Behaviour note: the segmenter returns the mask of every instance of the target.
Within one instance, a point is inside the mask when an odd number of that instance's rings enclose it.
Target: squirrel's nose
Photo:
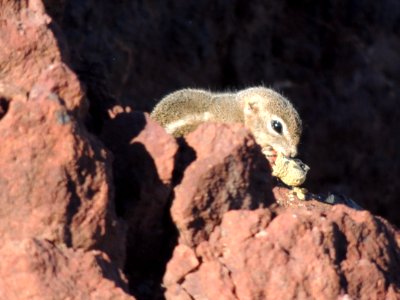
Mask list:
[[[285,153],[286,156],[291,157],[295,157],[297,154],[297,147],[293,147],[289,148],[287,152],[289,153]]]

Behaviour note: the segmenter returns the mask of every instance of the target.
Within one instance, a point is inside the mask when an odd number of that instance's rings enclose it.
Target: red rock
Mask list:
[[[125,249],[130,253],[125,266],[133,292],[148,285],[135,286],[136,282],[146,281],[148,273],[153,280],[163,270],[166,251],[160,249],[174,243],[174,237],[167,225],[169,200],[175,196],[172,215],[180,231],[181,238],[168,265],[164,280],[167,299],[353,298],[399,299],[399,233],[390,224],[365,212],[358,212],[339,206],[331,208],[314,201],[304,202],[288,199],[288,189],[273,189],[274,197],[285,206],[302,206],[302,210],[272,208],[253,211],[245,210],[269,206],[273,201],[270,173],[265,160],[248,132],[239,126],[207,125],[192,134],[179,153],[175,141],[145,115],[140,113],[120,112],[106,129],[113,138],[104,140],[115,156],[113,167],[108,151],[82,126],[87,110],[84,93],[76,76],[65,63],[70,62],[64,39],[39,0],[17,1],[0,1],[0,141],[0,239],[0,298],[9,299],[126,299],[127,284],[117,267],[124,265]],[[75,54],[88,65],[97,60],[104,62],[104,74],[110,74],[111,80],[103,79],[126,102],[135,99],[135,107],[150,108],[149,99],[156,99],[172,86],[183,86],[184,82],[226,85],[226,66],[234,76],[230,79],[242,84],[264,73],[279,85],[270,63],[254,68],[260,64],[259,45],[269,45],[279,34],[265,38],[260,32],[279,19],[293,20],[279,14],[283,6],[272,4],[267,8],[259,1],[242,13],[236,15],[237,5],[226,4],[231,14],[219,8],[208,22],[210,33],[207,38],[182,39],[189,31],[175,27],[156,32],[162,39],[145,39],[157,25],[136,35],[130,34],[143,25],[142,19],[131,17],[139,11],[155,12],[147,21],[154,25],[170,8],[167,4],[155,10],[151,4],[138,7],[94,2],[86,6],[50,0],[46,2],[46,10],[56,12],[68,34]],[[329,184],[351,188],[348,169],[361,170],[357,174],[361,187],[372,178],[386,181],[360,189],[375,205],[396,198],[396,189],[392,187],[389,198],[377,201],[385,185],[396,186],[383,175],[399,164],[393,164],[397,142],[391,138],[397,127],[392,124],[396,118],[379,118],[369,128],[371,107],[393,116],[398,112],[387,108],[395,104],[395,93],[380,83],[392,82],[396,75],[395,58],[397,41],[368,43],[369,50],[386,49],[389,56],[378,56],[383,51],[370,51],[373,69],[384,64],[378,80],[357,73],[378,75],[374,72],[365,72],[364,59],[359,70],[349,75],[363,80],[336,80],[335,92],[326,89],[322,98],[352,98],[338,105],[315,103],[318,94],[305,87],[312,79],[289,86],[296,99],[305,98],[302,111],[322,119],[305,154],[330,170]],[[229,51],[221,50],[217,36],[230,37],[236,25],[255,13],[249,33],[232,40]],[[340,167],[336,158],[321,159],[332,147],[321,147],[321,141],[332,141],[332,135],[326,134],[326,127],[343,143],[335,155],[350,163],[348,168]],[[104,10],[118,16],[122,12],[132,26],[112,27],[104,18]],[[93,110],[100,109],[94,123],[103,125],[102,116],[110,104],[89,94]],[[114,182],[116,187],[119,212],[129,226],[128,243],[114,209]],[[265,61],[291,61],[292,51],[275,56],[266,52]],[[370,147],[383,146],[374,159],[361,153],[359,145]],[[385,101],[376,103],[369,81],[386,93]],[[203,37],[204,19],[194,20],[191,32]],[[360,127],[372,130],[375,142],[365,143]],[[318,74],[294,68],[289,62],[278,78],[288,72]],[[190,3],[172,7],[182,12],[194,9]],[[183,40],[177,53],[168,43]],[[104,24],[94,30],[78,30],[92,24]],[[326,111],[326,105],[343,113],[319,114]],[[156,280],[151,295],[155,297],[160,288]],[[221,13],[230,16],[221,28]],[[320,188],[328,183],[314,178]],[[207,2],[196,8],[204,13]],[[284,26],[279,32],[296,32]],[[126,117],[128,121],[119,127],[118,121]],[[390,210],[389,215],[396,220],[396,210]],[[261,36],[267,43],[253,43]],[[209,55],[190,56],[195,52],[213,54]],[[360,110],[360,98],[368,105]],[[174,196],[173,185],[180,181]],[[273,44],[287,43],[279,38]],[[317,176],[326,176],[326,172],[316,172]],[[357,97],[355,90],[360,91],[363,97]],[[180,51],[189,47],[197,51]],[[182,60],[182,52],[190,54]],[[275,18],[265,18],[266,12]],[[96,77],[93,86],[98,87]]]
[[[65,244],[69,247],[89,250],[95,248],[103,250],[119,265],[123,264],[125,257],[124,240],[125,236],[114,210],[110,157],[103,146],[84,128],[82,118],[86,111],[83,91],[77,77],[62,61],[60,53],[66,51],[59,36],[57,40],[49,27],[51,19],[45,12],[41,1],[33,0],[23,2],[5,1],[1,2],[0,18],[1,29],[0,65],[4,82],[0,84],[0,97],[2,101],[2,117],[0,121],[0,138],[2,142],[0,149],[0,204],[0,234],[3,240],[19,240],[34,237],[51,241],[56,244]]]
[[[269,209],[230,211],[225,213],[219,226],[215,227],[208,240],[203,242],[193,249],[200,264],[197,268],[193,269],[182,278],[179,263],[187,265],[187,260],[176,252],[167,267],[165,277],[167,299],[191,297],[195,299],[334,299],[347,296],[353,299],[398,299],[400,295],[400,275],[398,271],[400,267],[400,233],[384,220],[374,217],[367,211],[360,212],[338,204],[330,209],[315,208],[311,211],[300,209],[279,209],[275,211]]]
[[[165,297],[166,299],[185,300],[191,300],[193,299],[180,285],[176,284],[171,286],[170,286],[168,290],[165,293]]]
[[[31,237],[39,237],[78,248],[90,249],[98,246],[104,242],[109,244],[110,236],[105,242],[105,234],[111,232],[120,232],[113,208],[109,169],[110,161],[105,149],[85,131],[63,104],[70,102],[68,98],[62,99],[48,87],[48,83],[37,82],[33,91],[41,89],[40,93],[32,92],[29,98],[11,98],[7,114],[0,120],[0,137],[2,141],[0,152],[0,164],[2,171],[0,175],[1,202],[0,211],[0,233],[4,239],[21,239]],[[121,262],[124,256],[120,247],[111,246],[117,253],[109,253],[113,257],[118,257]],[[119,244],[123,236],[114,235],[115,244]]]
[[[59,43],[63,43],[61,35],[55,38],[53,31],[48,28],[52,20],[46,13],[42,1],[38,0],[31,0],[27,1],[0,1],[0,29],[1,33],[0,46],[0,68],[2,71],[2,79],[28,92],[41,73],[55,62],[62,62],[62,48],[58,47]],[[52,26],[53,30],[56,27]]]
[[[2,145],[0,149],[0,234],[2,238],[0,253],[2,260],[0,267],[0,299],[133,299],[126,293],[127,283],[118,270],[125,262],[125,233],[115,213],[110,157],[101,143],[85,130],[83,119],[87,110],[83,91],[76,75],[62,62],[61,55],[60,39],[56,40],[49,26],[51,19],[45,14],[42,2],[33,0],[24,2],[4,1],[0,2],[0,67],[2,71],[2,82],[0,86],[0,137]]]
[[[174,259],[171,260],[168,267],[175,272],[167,273],[164,279],[164,283],[167,285],[173,284],[180,281],[182,279],[189,273],[199,266],[200,263],[196,256],[194,251],[189,247],[185,245],[180,244],[175,248],[174,253]],[[169,278],[170,274],[174,277]]]
[[[179,230],[181,243],[192,246],[199,243],[207,238],[226,211],[234,209],[253,209],[271,204],[273,200],[271,189],[271,177],[268,163],[249,131],[239,124],[232,125],[220,124],[206,124],[200,126],[197,130],[188,135],[186,139],[188,146],[192,148],[196,155],[196,160],[190,164],[185,171],[182,181],[175,189],[175,197],[171,209],[171,214],[174,221]]]
[[[91,251],[75,250],[61,246],[57,247],[56,245],[44,240],[34,239],[25,239],[18,241],[9,241],[0,245],[0,255],[2,259],[0,266],[0,299],[16,299],[20,300],[27,299],[31,300],[40,299],[129,299],[136,299],[126,293],[127,287],[126,281],[119,270],[113,265],[105,254],[99,251]]]
[[[56,94],[69,113],[75,116],[78,121],[84,120],[84,118],[87,112],[87,105],[81,85],[75,73],[74,73],[63,63],[58,63],[50,65],[41,72],[37,80],[33,85],[30,91],[30,98],[39,98],[41,93],[45,94],[49,92]]]
[[[129,142],[132,147],[136,145],[143,145],[148,153],[153,158],[157,173],[159,178],[163,184],[170,185],[172,181],[172,175],[174,168],[174,158],[178,150],[178,146],[173,137],[165,133],[164,129],[151,119],[148,114],[138,113],[133,113],[135,124],[132,129],[134,130],[138,130],[137,126],[142,126],[140,123],[143,117],[145,120],[145,127]],[[138,160],[141,158],[131,158],[131,160]]]

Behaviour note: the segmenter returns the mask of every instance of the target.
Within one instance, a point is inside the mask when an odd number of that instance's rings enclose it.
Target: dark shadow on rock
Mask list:
[[[76,182],[73,181],[69,174],[66,174],[67,178],[67,183],[68,191],[70,194],[70,199],[66,209],[66,222],[64,230],[65,242],[68,247],[72,247],[72,236],[71,227],[73,218],[79,210],[80,205],[81,206],[82,202],[78,194]]]
[[[334,264],[340,267],[341,263],[345,260],[346,260],[347,252],[348,245],[349,243],[345,235],[340,229],[336,223],[332,223],[333,229],[333,243],[335,247],[336,253]],[[343,273],[339,273],[340,280],[340,284],[343,289],[343,290],[347,290],[348,283],[346,278]]]
[[[100,59],[94,59],[88,60],[84,58],[85,53],[75,53],[74,47],[70,47],[64,34],[68,34],[68,32],[63,32],[60,23],[63,17],[64,3],[57,5],[51,1],[45,1],[46,10],[54,18],[48,26],[54,34],[64,63],[76,73],[85,91],[88,108],[88,113],[83,121],[87,129],[94,134],[98,136],[102,131],[105,121],[109,119],[108,111],[119,103],[112,94],[108,86],[109,79],[104,65]]]
[[[101,139],[112,152],[114,156],[113,166],[117,213],[128,225],[126,250],[127,256],[124,271],[128,279],[131,293],[138,299],[156,299],[164,297],[161,283],[166,265],[176,244],[176,232],[169,213],[170,197],[172,188],[161,181],[153,158],[143,143],[131,141],[146,127],[146,119],[143,113],[138,112],[120,113],[113,119],[106,121]]]
[[[194,161],[196,160],[196,153],[194,149],[187,144],[186,140],[182,137],[177,139],[178,145],[179,145],[179,149],[175,158],[173,177],[173,186],[175,186],[179,184],[183,178],[184,172],[187,167]]]
[[[20,88],[8,82],[6,82],[2,80],[0,83],[0,120],[5,116],[8,111],[10,103],[13,99],[15,97],[27,97],[27,93]]]
[[[111,281],[115,282],[116,286],[120,287],[124,292],[129,293],[128,288],[126,284],[122,278],[120,273],[117,268],[116,265],[111,262],[104,259],[103,257],[99,256],[95,256],[96,261],[102,272],[103,276]]]
[[[88,114],[85,120],[85,124],[89,131],[97,135],[98,135],[102,132],[105,121],[109,119],[108,111],[112,109],[118,102],[111,94],[108,88],[106,73],[102,64],[93,62],[91,63],[81,60],[74,68],[80,80],[83,84],[86,91],[86,94],[89,104]]]
[[[48,14],[59,24],[63,23],[62,22],[64,12],[66,3],[68,1],[62,0],[43,0],[43,3],[45,7]]]
[[[251,209],[256,209],[260,207],[267,207],[276,202],[275,197],[272,191],[273,182],[272,171],[269,161],[266,158],[261,152],[261,148],[258,146],[252,149],[252,154],[254,157],[254,161],[251,166],[248,190],[252,200]]]
[[[130,142],[145,128],[146,124],[146,120],[144,114],[140,112],[122,112],[112,119],[108,119],[105,123],[100,137],[107,147],[115,156],[123,157],[129,160],[130,152]]]
[[[7,99],[3,97],[2,98],[0,94],[0,120],[5,116],[8,110],[9,104],[9,99]]]
[[[272,186],[273,180],[271,167],[269,162],[261,152],[261,148],[257,145],[249,149],[249,152],[245,158],[249,160],[248,165],[248,177],[246,181],[246,186],[237,196],[231,199],[229,210],[240,209],[246,208],[252,210],[263,207],[267,207],[276,202],[274,194],[272,192]],[[234,164],[228,174],[233,174],[235,171],[235,166]],[[248,198],[251,202],[246,202]]]
[[[398,232],[394,232],[394,230],[399,231],[399,230],[396,226],[389,224],[386,220],[379,217],[375,218],[378,229],[386,236],[388,240],[388,246],[384,249],[386,256],[388,260],[387,264],[391,267],[382,272],[385,276],[386,282],[393,282],[396,287],[400,290],[400,271],[399,273],[400,265],[400,250],[396,241],[399,237]]]
[[[342,204],[347,206],[356,210],[364,210],[361,206],[351,199],[343,195],[332,193],[330,193],[326,196],[324,196],[316,195],[317,199],[322,202],[325,203],[332,205]]]

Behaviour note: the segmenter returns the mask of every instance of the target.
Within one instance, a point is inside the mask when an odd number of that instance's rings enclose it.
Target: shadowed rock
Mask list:
[[[105,123],[102,138],[106,145],[112,152],[115,158],[113,166],[116,190],[116,201],[118,214],[126,221],[128,228],[126,250],[128,255],[124,269],[130,281],[131,288],[134,294],[139,293],[148,296],[161,288],[158,283],[161,279],[166,261],[169,256],[175,241],[174,234],[174,229],[168,213],[170,196],[172,191],[172,182],[178,146],[174,138],[166,133],[159,125],[142,112],[129,112],[117,107],[117,113],[113,114],[111,119]],[[138,287],[142,291],[137,291]]]

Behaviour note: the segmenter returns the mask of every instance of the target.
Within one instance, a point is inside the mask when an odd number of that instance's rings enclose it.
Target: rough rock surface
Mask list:
[[[105,165],[107,161],[106,152],[100,148],[93,149],[88,138],[78,132],[78,126],[62,102],[69,99],[62,99],[50,90],[44,88],[44,84],[39,81],[31,91],[29,98],[20,96],[9,98],[9,106],[7,112],[0,121],[0,135],[2,143],[0,158],[1,172],[0,178],[2,197],[5,201],[1,206],[1,233],[4,238],[18,239],[35,236],[39,236],[57,242],[62,242],[79,247],[91,248],[95,241],[94,236],[105,230],[99,227],[98,219],[104,219],[108,202],[109,187]],[[92,208],[92,217],[85,213]]]
[[[43,70],[48,69],[49,65],[61,60],[63,47],[58,47],[59,43],[63,43],[62,37],[55,37],[53,31],[48,29],[52,21],[51,17],[46,14],[42,1],[38,0],[22,1],[8,1],[2,0],[0,3],[1,8],[0,12],[1,28],[2,35],[0,41],[0,68],[1,72],[0,79],[8,82],[26,91],[30,89]],[[76,91],[76,89],[72,89],[69,91]],[[53,26],[52,30],[57,30]]]
[[[97,69],[97,78],[102,77],[112,92],[126,105],[149,111],[161,97],[174,90],[187,86],[214,90],[235,89],[262,83],[277,88],[290,98],[299,109],[305,125],[305,133],[300,147],[301,159],[312,168],[307,183],[309,189],[319,193],[334,192],[347,195],[369,209],[400,225],[400,215],[397,210],[400,182],[395,179],[400,172],[399,150],[400,112],[398,108],[400,89],[400,21],[400,6],[397,0],[377,1],[373,0],[357,1],[332,0],[282,1],[244,0],[222,1],[208,0],[184,1],[170,0],[101,2],[91,1],[61,1],[45,0],[47,10],[61,26],[72,50],[71,63],[74,69],[82,71]],[[89,90],[98,91],[99,84],[92,80],[88,85]]]
[[[260,207],[265,207],[273,203],[271,170],[266,159],[262,154],[260,148],[255,142],[249,131],[239,124],[231,126],[224,124],[204,124],[186,137],[187,146],[195,152],[196,158],[185,170],[182,181],[175,189],[175,196],[171,209],[172,218],[179,231],[180,241],[184,244],[192,245],[208,238],[209,234],[213,231],[213,227],[217,225],[226,211],[234,209],[254,209]]]
[[[0,245],[0,253],[2,260],[0,267],[0,299],[36,300],[71,299],[119,299],[124,300],[135,299],[126,293],[127,285],[121,273],[103,252],[94,250],[90,251],[76,250],[56,245],[45,240],[31,239],[25,239],[17,241],[9,241]]]
[[[374,217],[368,211],[358,212],[344,206],[340,205],[327,209],[316,209],[311,211],[303,209],[267,209],[230,211],[224,214],[221,224],[215,227],[209,239],[189,248],[186,244],[178,245],[168,265],[164,280],[167,289],[166,294],[167,299],[357,299],[397,299],[400,295],[400,250],[400,234],[384,220]]]
[[[51,18],[45,14],[41,1],[0,1],[0,107],[0,191],[1,274],[0,299],[81,299],[85,298],[100,299],[125,299],[132,298],[120,288],[126,288],[126,279],[117,271],[125,262],[125,231],[115,212],[110,155],[99,141],[87,131],[83,123],[87,108],[82,87],[76,75],[61,60],[61,52],[67,50],[62,44],[63,36],[55,37],[51,28]]]
[[[61,62],[42,64],[39,56],[41,49],[36,46],[38,36],[34,26],[44,31],[42,21],[50,18],[28,7],[20,9],[20,14],[35,17],[36,23],[20,19],[20,28],[32,26],[32,33],[26,32],[20,46],[14,45],[10,36],[10,44],[28,55],[13,57],[13,50],[2,54],[0,61],[14,62],[10,69],[14,70],[32,60],[35,64],[29,66],[29,75],[37,81],[20,82],[12,76],[25,77],[21,74],[9,73],[5,79],[17,88],[6,88],[8,95],[2,95],[8,102],[7,111],[0,121],[0,137],[2,144],[0,151],[0,186],[3,202],[0,208],[0,232],[4,239],[20,239],[36,236],[58,243],[64,243],[75,248],[92,249],[108,242],[110,255],[123,261],[125,257],[118,244],[124,239],[116,234],[114,243],[108,238],[104,241],[105,233],[120,232],[116,216],[113,210],[110,167],[110,160],[104,148],[84,128],[79,118],[85,111],[80,107],[85,107],[82,89],[76,76]],[[57,52],[56,40],[48,28],[45,43],[49,39],[48,53]],[[27,91],[11,95],[10,90]],[[12,24],[13,17],[6,20]],[[39,4],[31,0],[30,5]],[[42,54],[45,60],[49,57]]]
[[[143,113],[115,106],[115,111],[109,111],[118,101],[149,110],[157,98],[169,91],[184,86],[235,88],[262,82],[281,89],[298,105],[305,121],[304,161],[311,166],[310,180],[313,192],[336,188],[380,212],[387,210],[391,220],[399,220],[396,209],[388,209],[390,201],[397,200],[397,181],[390,180],[399,168],[396,137],[399,110],[395,110],[399,62],[398,45],[399,6],[390,0],[378,6],[369,0],[361,4],[336,2],[254,1],[126,1],[110,2],[45,0],[46,10],[40,0],[0,0],[0,258],[0,299],[134,299],[162,299],[165,285],[165,296],[170,299],[230,299],[291,298],[400,299],[400,232],[383,219],[345,207],[322,204],[315,199],[305,202],[290,197],[287,188],[273,187],[268,164],[248,131],[238,125],[206,125],[177,142]]]

